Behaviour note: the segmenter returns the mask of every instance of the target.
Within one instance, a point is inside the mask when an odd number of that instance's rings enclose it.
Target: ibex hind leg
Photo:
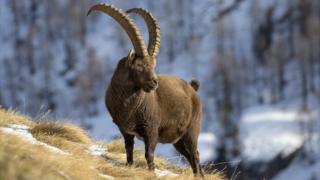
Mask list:
[[[187,161],[188,161],[193,168],[193,165],[191,165],[192,161],[191,161],[189,152],[186,151],[186,147],[181,139],[179,141],[174,144],[175,149],[185,157]]]
[[[182,154],[186,157],[190,164],[192,168],[193,172],[195,176],[204,176],[201,168],[200,163],[199,154],[197,148],[197,138],[193,138],[198,136],[196,135],[195,137],[192,133],[192,131],[188,131],[175,145],[174,143],[175,148]]]
[[[134,141],[134,135],[127,134],[121,131],[122,134],[124,138],[125,144],[126,153],[127,159],[127,165],[129,165],[129,166],[133,164],[133,157]]]

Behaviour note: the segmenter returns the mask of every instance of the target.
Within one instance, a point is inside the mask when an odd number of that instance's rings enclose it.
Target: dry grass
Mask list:
[[[73,142],[87,144],[91,144],[92,142],[88,136],[88,134],[82,129],[74,125],[68,124],[59,124],[52,122],[46,122],[44,123],[38,124],[33,127],[31,131],[31,133],[35,136],[41,136],[58,137]]]
[[[7,124],[17,124],[26,125],[30,127],[32,127],[36,124],[31,120],[31,118],[20,115],[17,113],[13,111],[9,110],[8,111],[3,109],[2,110],[0,105],[0,126],[5,126]]]
[[[86,146],[92,144],[92,141],[84,130],[74,125],[68,124],[59,124],[52,122],[46,122],[35,125],[31,130],[32,135],[38,140],[65,150],[72,151],[76,149],[80,149],[84,150]]]
[[[31,144],[26,142],[20,138],[13,135],[9,135],[2,132],[0,132],[1,145],[0,150],[0,179],[8,179],[12,180],[19,179],[84,179],[98,179],[98,172],[95,170],[88,167],[93,164],[91,158],[88,163],[87,157],[83,158],[77,158],[77,156],[73,156],[55,153],[49,151],[41,146]]]
[[[6,111],[0,108],[0,126],[5,126],[9,124],[15,124],[26,125],[30,127],[32,135],[38,140],[59,148],[67,152],[69,154],[61,154],[52,152],[40,145],[31,144],[23,139],[14,135],[7,134],[0,130],[0,179],[8,179],[12,180],[19,179],[33,180],[42,179],[62,179],[66,180],[71,179],[83,180],[92,179],[105,179],[98,174],[104,174],[112,176],[116,179],[156,179],[154,173],[147,171],[147,167],[143,152],[139,150],[134,150],[134,165],[130,167],[125,165],[125,150],[123,140],[116,140],[109,144],[102,145],[108,149],[108,154],[104,157],[93,156],[89,154],[87,149],[91,144],[96,143],[91,140],[83,129],[70,124],[58,124],[53,122],[35,123],[29,118],[10,111]],[[184,169],[174,166],[163,159],[156,157],[155,160],[156,167],[160,169],[167,169],[173,172],[180,174],[178,177],[165,177],[159,179],[184,179],[182,180],[194,179],[190,168]],[[219,180],[224,177],[219,173],[207,175],[205,179]]]

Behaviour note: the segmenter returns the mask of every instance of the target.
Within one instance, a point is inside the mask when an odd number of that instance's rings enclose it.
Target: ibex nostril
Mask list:
[[[152,82],[156,87],[158,84],[158,80],[152,80]]]

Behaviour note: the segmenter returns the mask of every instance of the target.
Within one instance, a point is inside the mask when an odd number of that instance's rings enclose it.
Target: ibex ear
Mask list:
[[[133,49],[130,49],[129,53],[127,57],[127,60],[131,62],[133,62],[133,61],[135,58],[135,53]]]

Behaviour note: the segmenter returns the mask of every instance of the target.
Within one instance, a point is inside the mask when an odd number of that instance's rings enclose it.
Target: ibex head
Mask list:
[[[135,13],[141,16],[145,21],[147,25],[149,34],[149,41],[148,48],[146,48],[143,38],[138,28],[129,16],[125,12],[120,9],[116,8],[111,5],[103,4],[99,4],[90,8],[87,15],[89,15],[91,11],[100,11],[105,13],[109,15],[115,19],[122,27],[127,33],[133,45],[134,50],[130,50],[128,55],[125,59],[126,63],[122,68],[126,68],[131,78],[130,78],[137,87],[142,88],[145,92],[149,92],[156,89],[158,86],[158,79],[155,71],[156,63],[156,58],[158,54],[160,46],[160,29],[156,19],[152,16],[150,12],[140,8],[134,8],[127,11],[129,13]]]
[[[135,84],[146,92],[150,92],[152,90],[156,89],[158,85],[158,79],[155,70],[156,65],[156,61],[154,57],[148,56],[144,57],[140,57],[135,54],[133,50],[130,50],[129,54],[126,59],[127,65],[132,78]]]

